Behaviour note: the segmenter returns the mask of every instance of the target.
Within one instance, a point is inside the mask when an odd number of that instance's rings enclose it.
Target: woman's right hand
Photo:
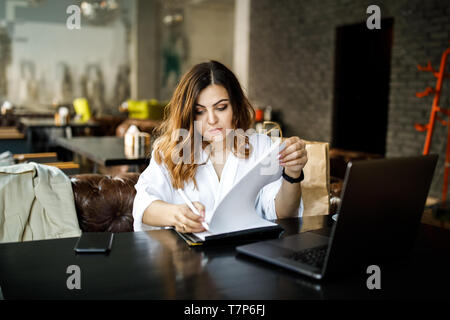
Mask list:
[[[205,221],[205,208],[201,203],[197,202],[193,202],[194,207],[198,210],[201,216],[196,215],[186,204],[173,205],[173,209],[172,211],[174,223],[173,224],[175,228],[178,232],[185,233],[196,233],[205,231],[205,229],[202,225],[202,222]]]

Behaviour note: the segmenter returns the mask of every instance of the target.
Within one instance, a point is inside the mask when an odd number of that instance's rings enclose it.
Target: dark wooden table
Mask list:
[[[102,137],[76,137],[71,139],[65,138],[58,138],[56,141],[59,145],[92,161],[96,164],[105,166],[126,165],[140,165],[149,163],[149,154],[144,153],[133,155],[126,154],[124,146],[124,137],[106,136]]]
[[[54,119],[44,118],[30,118],[24,117],[20,119],[20,126],[26,134],[28,148],[30,153],[33,152],[44,152],[53,151],[52,147],[53,147],[58,136],[62,136],[70,138],[77,135],[84,135],[82,131],[92,128],[96,128],[100,125],[94,121],[80,122],[71,121],[67,124],[63,125],[56,125]]]
[[[78,238],[72,238],[4,244],[0,244],[0,285],[5,299],[257,299],[358,299],[437,298],[448,299],[450,261],[450,231],[422,224],[412,256],[408,261],[391,265],[381,265],[381,290],[368,290],[366,283],[369,276],[364,269],[361,274],[347,275],[321,282],[315,281],[296,273],[236,254],[236,244],[229,244],[200,247],[188,247],[173,230],[121,233],[116,235],[110,255],[96,254],[77,254],[72,250]],[[286,235],[308,230],[308,218],[302,219],[287,219],[278,222],[285,228]],[[67,281],[71,273],[67,273],[67,268],[72,265],[79,266],[81,289],[68,290]],[[330,228],[326,227],[312,232],[329,234]]]

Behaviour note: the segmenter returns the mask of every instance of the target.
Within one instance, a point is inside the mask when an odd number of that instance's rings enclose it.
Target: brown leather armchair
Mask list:
[[[71,176],[72,187],[74,194],[75,205],[79,223],[81,229],[86,232],[126,232],[133,231],[133,220],[132,211],[133,203],[136,192],[134,186],[137,182],[139,177],[139,173],[123,173],[115,176],[96,174],[80,174]]]
[[[133,218],[132,213],[133,203],[136,192],[134,185],[137,183],[140,173],[123,173],[115,176],[98,174],[80,174],[71,176],[71,180],[77,214],[80,227],[84,232],[128,232],[133,231]],[[331,183],[331,199],[330,214],[334,214],[337,210],[340,192],[342,188],[342,180],[332,178]]]

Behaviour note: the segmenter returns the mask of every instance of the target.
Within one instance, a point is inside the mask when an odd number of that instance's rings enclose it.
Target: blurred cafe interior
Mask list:
[[[256,111],[255,130],[279,127],[284,137],[298,136],[306,141],[328,143],[329,172],[325,186],[329,192],[330,208],[338,202],[347,163],[354,160],[417,155],[423,154],[428,132],[432,131],[429,153],[438,153],[439,157],[427,204],[432,205],[446,199],[445,172],[449,121],[444,109],[450,109],[449,66],[441,63],[450,45],[450,2],[434,0],[377,0],[381,28],[369,28],[371,15],[366,9],[374,1],[220,0],[0,0],[0,166],[29,162],[35,162],[57,167],[71,178],[95,174],[97,178],[127,174],[133,175],[130,191],[140,173],[148,166],[152,143],[156,137],[154,130],[164,118],[164,109],[182,75],[195,64],[209,60],[218,60],[235,72]],[[449,217],[436,217],[431,213],[423,217],[428,223],[449,228]],[[433,101],[438,96],[442,110],[432,128],[430,123]],[[436,79],[442,67],[446,70],[438,91]],[[73,188],[81,192],[86,185],[74,183]]]

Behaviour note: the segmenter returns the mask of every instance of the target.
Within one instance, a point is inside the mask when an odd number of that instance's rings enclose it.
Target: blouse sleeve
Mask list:
[[[153,229],[143,223],[142,220],[145,209],[155,200],[161,200],[167,202],[172,202],[173,189],[167,171],[163,166],[156,163],[152,153],[152,158],[148,167],[141,174],[135,187],[137,192],[133,204],[133,212],[134,224],[133,222],[134,231],[139,231]]]
[[[273,220],[277,219],[277,216],[275,206],[275,198],[279,191],[282,184],[283,178],[281,178],[267,185],[260,190],[256,199],[255,204],[255,208],[257,213],[262,217],[268,220]],[[265,135],[260,135],[257,144],[258,144],[257,148],[259,152],[264,152],[265,148],[270,148],[272,144],[271,138]],[[303,202],[300,198],[300,204],[298,210],[298,217],[301,217],[303,213]]]
[[[276,211],[275,206],[275,198],[281,186],[283,178],[282,178],[269,184],[262,188],[259,193],[257,197],[255,205],[257,214],[258,213],[264,218],[268,220],[273,220],[277,219]],[[303,201],[301,198],[297,216],[302,218],[303,210]]]

